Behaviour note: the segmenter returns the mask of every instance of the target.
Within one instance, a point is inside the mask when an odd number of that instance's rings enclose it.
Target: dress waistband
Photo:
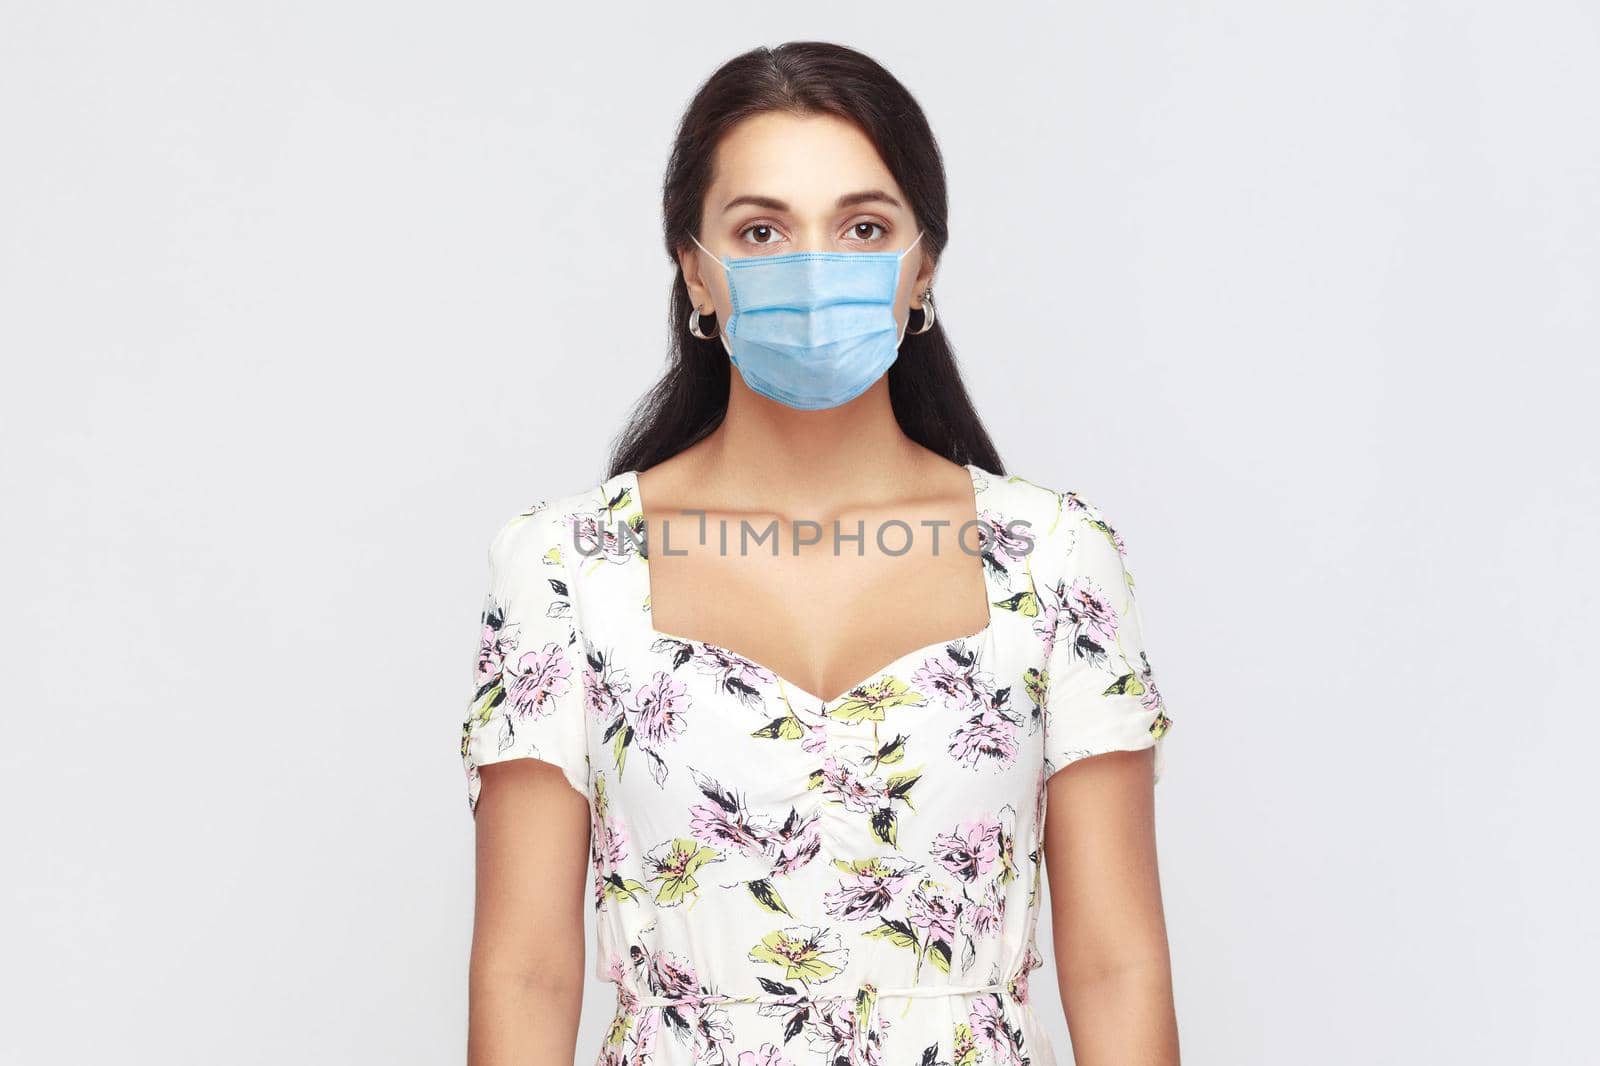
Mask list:
[[[696,993],[679,996],[646,995],[626,984],[615,981],[620,993],[625,993],[640,1007],[680,1007],[697,1008],[704,1005],[744,1003],[795,1005],[854,1002],[854,1020],[851,1033],[849,1064],[866,1066],[868,1043],[880,1039],[878,1001],[887,998],[923,998],[996,993],[1008,996],[1020,1004],[1027,1003],[1014,981],[1009,980],[980,986],[924,985],[880,988],[870,982],[861,983],[853,992],[825,993],[750,993],[746,994]]]

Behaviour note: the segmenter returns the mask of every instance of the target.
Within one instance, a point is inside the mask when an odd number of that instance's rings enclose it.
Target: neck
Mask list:
[[[904,480],[924,457],[923,450],[905,435],[893,414],[886,374],[858,398],[837,407],[815,411],[798,411],[756,393],[743,384],[734,371],[727,413],[717,430],[695,446],[706,481],[719,483],[759,506],[771,501],[770,511],[820,512],[841,500],[869,498]]]

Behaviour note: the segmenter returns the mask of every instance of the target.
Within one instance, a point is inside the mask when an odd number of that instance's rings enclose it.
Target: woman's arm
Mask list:
[[[522,1066],[573,1062],[585,974],[584,900],[589,858],[590,815],[587,801],[570,786],[557,767],[537,759],[520,758],[481,767],[482,783],[476,814],[476,894],[469,977],[468,1066]]]
[[[1077,1066],[1178,1066],[1180,1061],[1167,936],[1158,875],[1154,823],[1153,748],[1109,752],[1075,762],[1049,778],[1044,837],[1058,982]]]

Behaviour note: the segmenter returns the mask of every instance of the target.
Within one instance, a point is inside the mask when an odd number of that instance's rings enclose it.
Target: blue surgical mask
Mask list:
[[[896,359],[905,328],[897,326],[894,313],[901,261],[923,236],[920,230],[911,245],[901,252],[803,252],[718,259],[726,274],[733,311],[720,332],[724,347],[749,388],[773,400],[804,411],[834,407],[856,398],[882,376]],[[691,239],[714,259],[718,258],[691,234]]]

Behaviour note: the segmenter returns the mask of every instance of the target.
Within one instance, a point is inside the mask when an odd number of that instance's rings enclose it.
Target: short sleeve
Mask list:
[[[1044,714],[1047,773],[1051,774],[1080,759],[1107,752],[1155,747],[1155,779],[1160,780],[1165,764],[1163,738],[1171,726],[1145,644],[1139,606],[1123,540],[1099,508],[1068,492],[1062,521],[1066,531],[1059,544],[1065,551],[1064,569],[1046,602],[1056,613],[1047,662]]]
[[[585,663],[582,640],[575,620],[556,518],[539,504],[508,521],[494,534],[488,553],[488,587],[482,606],[479,641],[468,714],[462,728],[460,752],[467,778],[469,811],[475,817],[481,786],[480,766],[513,759],[534,758],[557,765],[573,788],[589,798],[589,764],[581,672]]]

